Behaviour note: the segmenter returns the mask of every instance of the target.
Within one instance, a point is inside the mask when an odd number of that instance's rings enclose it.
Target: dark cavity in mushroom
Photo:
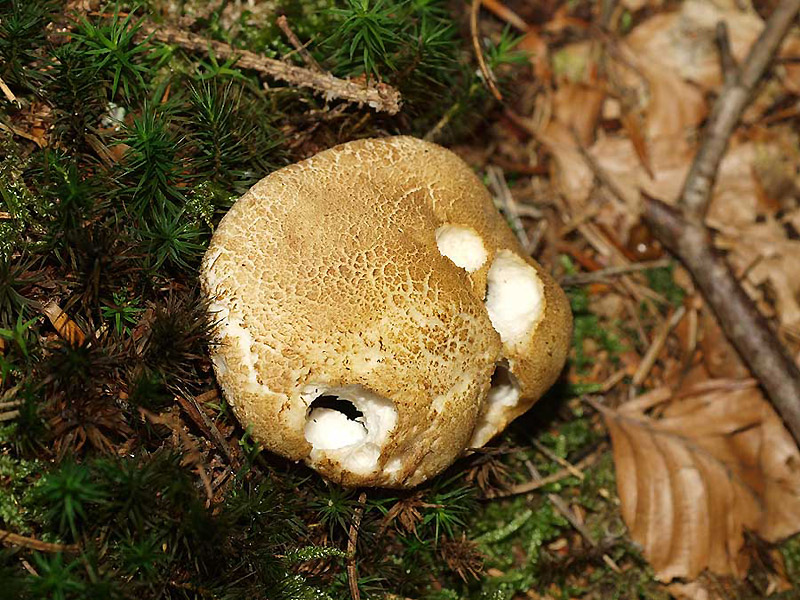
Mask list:
[[[362,412],[351,402],[333,395],[321,395],[314,400],[308,408],[307,415],[310,415],[315,409],[324,408],[337,411],[346,416],[348,420],[355,421],[364,416]]]

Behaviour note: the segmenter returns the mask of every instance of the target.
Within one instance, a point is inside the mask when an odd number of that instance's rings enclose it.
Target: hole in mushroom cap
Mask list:
[[[314,400],[308,410],[308,415],[304,431],[306,439],[315,449],[328,450],[337,449],[355,444],[362,441],[367,435],[362,412],[358,410],[352,402],[330,395],[323,395]]]
[[[397,422],[397,411],[393,402],[360,385],[330,386],[323,384],[312,384],[304,387],[299,395],[308,408],[304,432],[305,438],[312,446],[310,457],[312,463],[326,458],[338,461],[344,469],[359,474],[370,474],[376,470],[382,450]]]
[[[497,363],[496,367],[491,379],[491,386],[487,396],[487,403],[492,406],[513,406],[517,404],[520,394],[520,385],[517,379],[511,372],[507,361],[503,360]]]
[[[520,385],[517,379],[510,370],[508,362],[504,359],[497,363],[491,379],[491,384],[483,410],[474,429],[472,438],[470,442],[470,447],[481,447],[489,441],[505,424],[504,414],[507,409],[516,406],[520,397]]]
[[[499,334],[504,344],[513,344],[525,338],[540,317],[544,304],[544,287],[535,269],[518,256],[507,250],[502,250],[496,256],[488,272],[487,293],[485,303],[492,325]]]
[[[474,230],[468,227],[447,224],[438,228],[436,232],[436,242],[440,253],[451,260],[455,264],[469,272],[473,272],[479,269],[485,262],[487,258],[487,253],[481,238]]]

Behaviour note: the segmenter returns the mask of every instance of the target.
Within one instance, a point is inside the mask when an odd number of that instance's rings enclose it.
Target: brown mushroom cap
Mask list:
[[[303,460],[327,477],[346,485],[414,486],[444,469],[471,444],[482,445],[528,407],[556,380],[566,358],[572,321],[565,296],[551,278],[523,251],[482,184],[465,163],[445,148],[409,137],[355,140],[268,175],[237,201],[216,230],[202,266],[202,282],[219,322],[219,344],[211,351],[218,380],[239,419],[265,447],[294,460]],[[487,309],[487,288],[502,332],[502,310],[511,307],[511,323],[530,322],[501,340]],[[508,364],[509,376],[491,388],[497,364]],[[353,412],[344,418],[336,399],[348,402]],[[535,297],[510,299],[502,295],[531,291]],[[506,281],[509,275],[524,274],[522,284]]]

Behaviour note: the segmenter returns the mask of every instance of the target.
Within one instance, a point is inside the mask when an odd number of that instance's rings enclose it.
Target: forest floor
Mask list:
[[[675,204],[722,82],[717,23],[726,22],[731,55],[741,63],[776,1],[692,0],[516,1],[356,0],[97,3],[92,0],[11,0],[0,5],[0,596],[14,599],[388,598],[425,599],[795,598],[800,571],[800,454],[792,437],[722,330],[688,272],[661,246],[641,217],[645,198]],[[350,490],[328,483],[312,471],[262,450],[236,420],[216,387],[207,350],[213,329],[197,284],[197,267],[215,226],[235,199],[269,172],[347,140],[395,134],[414,135],[452,148],[481,176],[522,244],[561,284],[573,305],[574,335],[568,364],[556,387],[488,446],[460,459],[444,473],[414,490]],[[705,222],[745,290],[793,357],[800,357],[800,35],[795,26],[753,98],[722,162]]]

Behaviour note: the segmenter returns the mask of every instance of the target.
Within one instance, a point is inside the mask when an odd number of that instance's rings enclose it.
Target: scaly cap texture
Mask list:
[[[211,352],[217,378],[238,418],[266,448],[295,460],[303,460],[326,477],[346,485],[413,486],[442,471],[468,447],[483,445],[544,393],[556,379],[567,355],[572,319],[562,290],[522,249],[478,178],[460,158],[442,147],[409,137],[361,140],[344,144],[268,175],[237,201],[216,230],[202,266],[202,280],[218,325],[218,343]]]

